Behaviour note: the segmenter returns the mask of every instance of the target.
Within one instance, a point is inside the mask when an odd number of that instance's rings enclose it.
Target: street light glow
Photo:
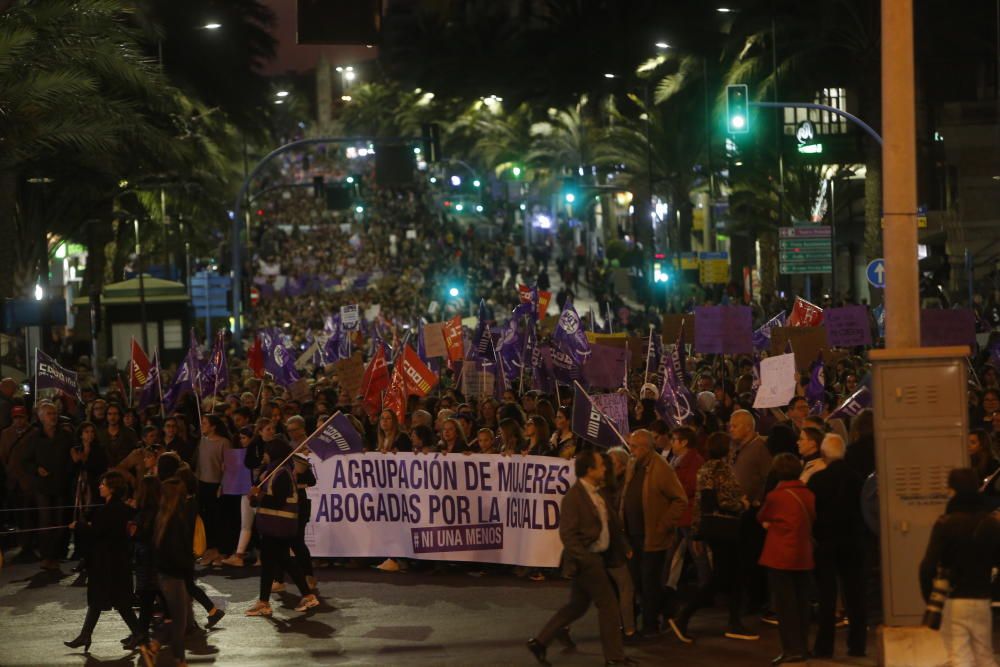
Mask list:
[[[454,298],[458,297],[460,292],[459,291],[457,287],[451,287],[449,290],[449,297],[450,295],[453,299]]]
[[[520,177],[522,171],[521,167],[517,166],[516,166],[512,168],[512,173],[514,177]]]
[[[359,205],[355,207],[355,209],[356,213],[360,214],[364,212],[364,207],[361,205]]]
[[[565,195],[565,199],[567,203],[571,204],[575,202],[575,195],[572,193],[566,193]]]
[[[287,97],[289,95],[289,91],[282,90],[276,92],[276,97],[281,98]]]
[[[476,207],[476,211],[480,213],[482,213],[484,209],[485,208],[481,205],[477,205]]]
[[[725,7],[719,7],[715,10],[720,13],[731,13],[733,10],[731,8]]]
[[[461,185],[462,181],[461,177],[457,175],[454,175],[450,177],[450,182],[453,187],[458,187]]]
[[[40,301],[44,298],[44,290],[40,284],[36,284],[34,287],[34,296],[35,300]]]
[[[344,180],[349,184],[353,184],[355,181],[356,180],[352,177],[354,176],[349,176]]]
[[[345,79],[348,81],[352,81],[354,80],[356,75],[353,71],[348,70],[344,74]]]
[[[213,22],[203,25],[204,29],[209,30],[216,30],[221,28],[223,26],[219,23]]]
[[[481,186],[481,181],[477,179],[476,178],[473,182],[473,186],[476,188],[482,187]]]
[[[460,203],[455,206],[455,210],[459,212],[462,212],[464,209],[464,205]]]
[[[341,95],[341,100],[345,102],[349,102],[352,101],[352,97],[349,95]]]
[[[732,116],[730,120],[731,124],[733,128],[738,130],[744,128],[746,123],[745,117],[737,114]]]
[[[604,77],[608,79],[612,79],[616,78],[616,75],[612,73],[606,73],[605,72]]]
[[[656,48],[661,49],[667,49],[671,47],[668,43],[661,41],[655,43]]]

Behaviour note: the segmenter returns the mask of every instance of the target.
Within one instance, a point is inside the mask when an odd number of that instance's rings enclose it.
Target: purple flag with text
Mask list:
[[[62,367],[52,358],[40,350],[36,348],[35,378],[36,390],[51,389],[58,390],[80,401],[80,395],[77,374]]]
[[[604,448],[609,448],[622,444],[622,440],[619,436],[613,423],[597,406],[591,398],[578,383],[574,383],[574,397],[571,423],[573,433],[585,440]]]
[[[302,443],[321,459],[326,460],[332,456],[357,453],[363,453],[365,449],[363,440],[348,418],[339,411],[337,411],[311,435]]]

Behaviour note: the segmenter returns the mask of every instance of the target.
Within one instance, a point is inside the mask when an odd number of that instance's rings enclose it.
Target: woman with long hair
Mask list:
[[[76,471],[76,479],[74,504],[76,508],[74,518],[79,519],[89,513],[84,508],[100,503],[99,483],[103,474],[108,470],[108,462],[104,449],[97,441],[97,430],[92,422],[83,422],[77,429],[73,448],[69,451]],[[74,571],[85,571],[90,544],[86,532],[77,531],[74,537],[74,557],[79,559],[79,563],[74,567]]]
[[[166,451],[171,451],[176,452],[185,463],[192,464],[195,449],[195,445],[188,437],[186,423],[181,415],[173,415],[166,418],[163,425],[163,444]]]
[[[576,453],[576,445],[575,436],[571,429],[571,412],[569,408],[564,407],[560,407],[556,409],[555,420],[555,429],[552,434],[550,444],[550,451],[553,456],[557,456],[564,459],[573,459]]]
[[[378,419],[377,444],[376,451],[382,453],[407,452],[412,450],[412,444],[408,435],[402,431],[395,415],[391,410],[382,410]]]
[[[124,502],[127,486],[124,476],[116,471],[109,471],[101,477],[98,488],[103,504],[94,510],[90,520],[82,519],[73,522],[70,527],[86,537],[91,545],[87,558],[87,612],[83,627],[76,638],[63,643],[70,648],[83,647],[85,653],[89,652],[93,630],[103,611],[115,609],[128,626],[134,636],[146,641],[132,608],[132,587],[130,562],[129,527],[132,511]]]
[[[520,424],[514,419],[504,419],[499,423],[499,427],[501,442],[501,448],[500,453],[507,456],[522,453],[526,448],[527,444]]]
[[[161,482],[157,476],[147,475],[141,479],[138,485],[134,502],[136,511],[133,522],[133,533],[136,592],[139,602],[139,611],[138,620],[141,634],[128,636],[123,642],[126,648],[132,649],[137,648],[143,638],[147,635],[152,617],[155,600],[159,590],[154,559],[154,537],[156,516],[159,510],[161,491]]]
[[[496,430],[498,426],[498,420],[497,415],[498,405],[496,399],[492,398],[486,398],[481,401],[479,408],[479,423],[481,427],[488,428],[492,430]]]
[[[527,447],[522,453],[526,455],[547,455],[549,452],[551,435],[548,422],[541,415],[535,414],[528,418],[525,428],[525,436],[527,440]]]
[[[204,565],[210,565],[223,559],[221,552],[223,532],[220,495],[219,495],[223,472],[224,450],[230,446],[228,430],[222,418],[214,414],[205,414],[201,421],[202,436],[198,446],[195,470],[197,481],[197,493],[200,512],[205,528],[207,549],[200,562]]]
[[[163,482],[161,486],[161,497],[153,528],[153,555],[160,591],[166,604],[166,609],[171,621],[169,625],[169,643],[178,667],[186,667],[185,636],[188,626],[190,601],[187,582],[194,577],[194,559],[191,547],[193,543],[193,528],[186,507],[187,488],[179,478],[174,477]],[[140,648],[147,665],[154,665],[161,644],[155,639]]]
[[[466,451],[468,447],[464,431],[458,420],[453,418],[446,418],[442,424],[441,431],[441,439],[438,443],[438,451],[445,453],[462,453]]]

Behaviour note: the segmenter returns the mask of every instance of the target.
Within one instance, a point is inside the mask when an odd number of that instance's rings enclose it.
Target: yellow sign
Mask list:
[[[703,207],[696,207],[692,210],[692,231],[703,231],[705,227],[706,211]]]
[[[703,284],[728,284],[730,277],[729,257],[727,252],[706,252],[700,254],[700,282]]]

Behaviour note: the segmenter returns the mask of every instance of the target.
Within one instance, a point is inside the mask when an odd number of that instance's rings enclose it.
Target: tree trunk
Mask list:
[[[777,267],[778,252],[777,232],[773,230],[759,231],[758,242],[760,246],[760,252],[761,264],[758,269],[760,284],[760,293],[757,298],[764,304],[775,296],[777,290],[778,265]]]
[[[865,225],[863,251],[866,262],[881,256],[882,246],[882,175],[881,150],[870,141],[866,141],[868,148],[866,152],[865,209]]]
[[[9,172],[0,172],[0,238],[5,239],[0,245],[0,265],[9,268],[0,272],[0,297],[6,298],[15,297],[15,275],[11,267],[16,266],[17,258],[17,241],[18,237],[16,219],[16,176]]]

